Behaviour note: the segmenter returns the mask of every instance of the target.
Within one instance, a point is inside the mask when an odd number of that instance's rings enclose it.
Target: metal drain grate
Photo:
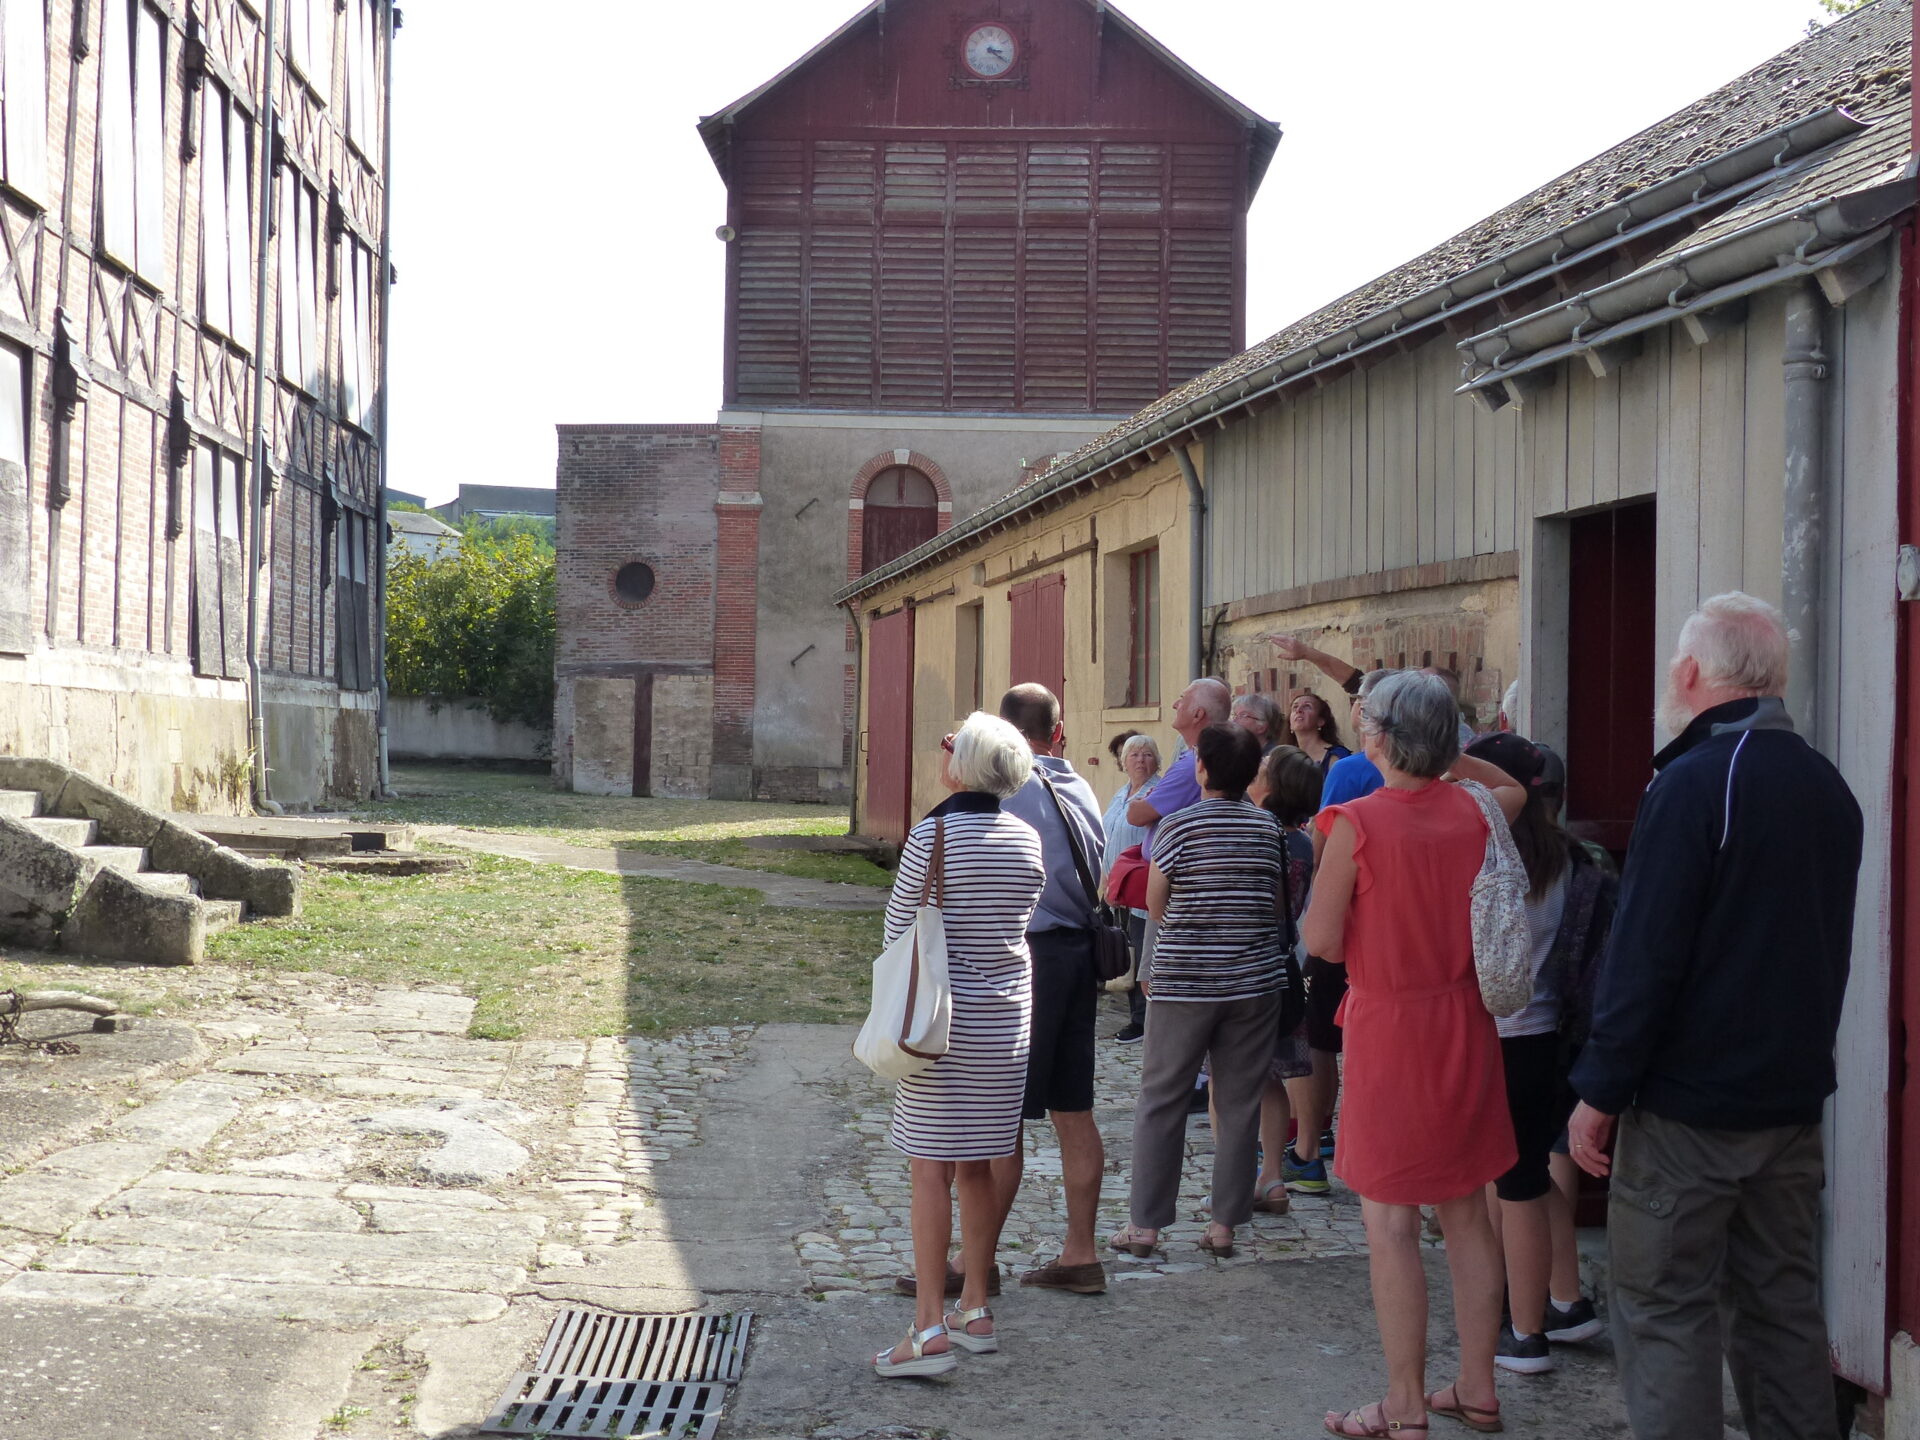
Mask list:
[[[555,1320],[532,1371],[518,1373],[482,1429],[509,1434],[610,1437],[672,1437],[677,1440],[712,1440],[731,1388],[740,1380],[752,1312],[713,1316],[637,1316],[587,1310],[567,1310]]]

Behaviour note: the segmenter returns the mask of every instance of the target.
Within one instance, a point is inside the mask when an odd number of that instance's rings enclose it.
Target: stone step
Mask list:
[[[44,837],[73,848],[92,846],[98,835],[98,823],[88,819],[42,816],[36,816],[22,820],[24,825]]]
[[[144,870],[129,877],[144,888],[161,893],[193,896],[198,894],[197,884],[192,877],[184,873],[148,871]]]
[[[146,868],[147,852],[143,847],[99,845],[90,845],[83,846],[80,853],[100,863],[103,867],[114,869],[130,876],[136,875]]]
[[[25,819],[39,814],[40,798],[36,791],[9,790],[0,789],[0,815],[18,819]]]
[[[229,900],[203,900],[202,905],[205,912],[205,934],[211,936],[241,923],[244,918],[244,902]]]

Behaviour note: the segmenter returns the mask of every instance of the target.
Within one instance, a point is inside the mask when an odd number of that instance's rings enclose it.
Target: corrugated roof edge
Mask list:
[[[999,523],[1082,480],[1089,481],[1148,450],[1177,443],[1175,437],[1265,391],[1303,376],[1312,368],[1417,323],[1429,323],[1501,286],[1526,278],[1566,257],[1620,239],[1629,222],[1652,224],[1686,210],[1715,180],[1714,197],[1754,181],[1770,182],[1782,168],[1867,130],[1870,124],[1835,106],[1772,129],[1613,205],[1604,206],[1563,227],[1527,241],[1327,335],[1279,353],[1245,373],[1232,370],[1232,360],[1210,373],[1228,372],[1216,385],[1205,374],[1181,388],[1193,392],[1184,402],[1167,407],[1177,390],[1064,460],[1056,468],[973,513],[940,535],[835,593],[835,604],[845,604],[991,532]],[[1282,329],[1296,329],[1342,304],[1346,296]],[[1472,278],[1486,283],[1464,295],[1457,293]],[[1406,312],[1436,297],[1438,301],[1414,317]]]

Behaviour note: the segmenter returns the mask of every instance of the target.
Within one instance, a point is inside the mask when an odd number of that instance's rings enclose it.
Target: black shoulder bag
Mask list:
[[[1126,930],[1112,909],[1102,898],[1085,856],[1074,826],[1054,786],[1043,770],[1036,770],[1061,819],[1078,874],[1091,908],[1092,966],[1096,983],[1102,985],[1127,973],[1131,967],[1132,961]]]

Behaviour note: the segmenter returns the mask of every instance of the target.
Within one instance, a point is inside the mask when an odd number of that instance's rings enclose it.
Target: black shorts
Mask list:
[[[1342,1029],[1335,1021],[1335,1016],[1348,987],[1346,967],[1308,956],[1302,969],[1307,988],[1307,1000],[1304,1024],[1310,1049],[1338,1054],[1342,1049]]]
[[[1073,928],[1028,933],[1032,958],[1032,1015],[1029,1062],[1023,1110],[1024,1120],[1042,1120],[1050,1111],[1081,1112],[1093,1110],[1097,1003],[1100,992],[1093,977],[1091,932]]]
[[[1508,1099],[1518,1157],[1514,1166],[1496,1180],[1496,1193],[1501,1200],[1520,1202],[1537,1199],[1548,1194],[1552,1186],[1549,1157],[1572,1112],[1574,1100],[1563,1059],[1560,1036],[1551,1033],[1501,1039],[1501,1046]]]

